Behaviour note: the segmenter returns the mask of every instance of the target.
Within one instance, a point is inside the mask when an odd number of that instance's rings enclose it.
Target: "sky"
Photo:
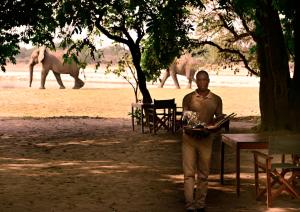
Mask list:
[[[113,41],[107,38],[106,36],[102,35],[100,36],[95,37],[96,48],[104,48],[109,46],[112,45]],[[85,37],[87,37],[87,30],[83,30],[81,34],[76,34],[71,37],[75,40],[81,39]],[[20,45],[21,48],[25,48],[27,49],[34,48],[34,46],[30,43],[28,44],[21,42]],[[54,40],[55,43],[58,43],[62,40],[58,38],[57,39],[57,35]],[[21,31],[26,29],[23,27],[20,28],[16,30]]]

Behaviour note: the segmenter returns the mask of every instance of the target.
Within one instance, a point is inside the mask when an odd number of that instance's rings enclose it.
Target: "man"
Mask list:
[[[184,192],[186,203],[186,207],[187,211],[204,211],[206,198],[208,187],[208,176],[209,174],[214,134],[212,133],[202,137],[190,135],[183,131],[182,147],[184,182]],[[222,99],[208,89],[209,81],[209,74],[205,71],[201,70],[196,75],[196,79],[197,89],[194,91],[186,95],[183,100],[183,112],[188,111],[196,112],[198,118],[201,123],[212,124],[217,119],[223,116],[222,111]],[[197,174],[197,186],[195,194],[194,196],[195,175]]]

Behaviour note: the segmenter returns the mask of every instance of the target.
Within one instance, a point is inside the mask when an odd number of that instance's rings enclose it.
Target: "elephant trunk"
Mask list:
[[[32,83],[33,77],[33,69],[34,65],[32,64],[29,65],[30,78],[29,82],[29,86],[30,88]]]

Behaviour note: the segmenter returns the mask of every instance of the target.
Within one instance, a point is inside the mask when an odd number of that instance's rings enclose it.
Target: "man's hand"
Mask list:
[[[223,119],[226,115],[227,114],[222,114],[220,115],[215,118],[214,117],[213,123],[215,123]]]

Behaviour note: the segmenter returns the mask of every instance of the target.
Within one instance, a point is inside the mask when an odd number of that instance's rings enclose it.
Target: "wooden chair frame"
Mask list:
[[[159,100],[154,99],[154,102],[152,107],[148,109],[148,115],[150,134],[152,130],[155,135],[157,131],[162,128],[167,130],[169,131],[171,130],[174,134],[175,130],[175,118],[176,108],[175,99]]]
[[[281,135],[279,136],[270,136],[268,146],[269,144],[268,154],[263,153],[258,151],[253,151],[254,157],[255,186],[256,196],[256,200],[259,200],[266,195],[267,199],[267,207],[271,207],[274,199],[280,195],[284,190],[294,197],[300,199],[300,194],[296,191],[295,184],[297,177],[299,177],[300,169],[299,163],[296,163],[295,156],[300,154],[300,135]],[[266,177],[265,182],[265,187],[263,188],[260,187],[260,173],[264,173]],[[292,158],[291,162],[286,162],[285,154],[290,154]],[[275,162],[275,155],[281,155],[281,161]],[[275,185],[279,185],[280,187],[274,188]]]
[[[183,112],[183,107],[176,107],[175,116],[175,131],[176,131],[182,128],[183,126],[182,122]]]

